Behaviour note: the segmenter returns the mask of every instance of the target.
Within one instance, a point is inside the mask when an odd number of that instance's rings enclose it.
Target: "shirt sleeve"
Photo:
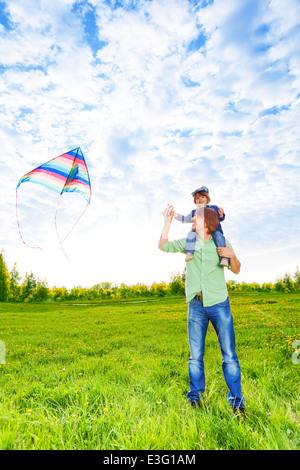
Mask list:
[[[164,244],[162,250],[165,252],[175,253],[179,252],[181,253],[185,253],[186,239],[186,238],[182,239],[181,239],[173,241],[169,241]]]
[[[232,246],[230,242],[226,239],[225,240],[226,242],[232,251],[234,251]]]
[[[189,214],[185,216],[177,213],[177,217],[176,215],[175,219],[183,223],[192,223],[192,212],[189,213]]]

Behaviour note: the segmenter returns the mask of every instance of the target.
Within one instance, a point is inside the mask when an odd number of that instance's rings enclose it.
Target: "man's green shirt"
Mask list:
[[[203,298],[203,306],[208,307],[226,300],[228,293],[224,273],[224,268],[219,266],[219,257],[216,247],[212,238],[205,243],[198,235],[195,247],[195,259],[191,260],[186,263],[186,301],[190,302],[197,293],[202,292]],[[167,242],[163,246],[163,252],[177,253],[175,252],[185,253],[186,238]],[[226,240],[228,246],[232,249],[231,244]]]

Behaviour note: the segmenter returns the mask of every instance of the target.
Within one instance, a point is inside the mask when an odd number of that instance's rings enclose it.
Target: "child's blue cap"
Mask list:
[[[190,194],[193,196],[198,192],[203,191],[207,193],[208,195],[209,193],[209,191],[207,187],[203,186],[201,188],[197,189]]]

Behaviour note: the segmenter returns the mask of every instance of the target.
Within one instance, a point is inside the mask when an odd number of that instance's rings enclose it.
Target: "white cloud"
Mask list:
[[[267,252],[261,262],[263,245],[271,246],[276,250],[286,250],[286,237],[281,227],[293,227],[288,242],[295,247],[279,256],[281,270],[297,264],[298,207],[299,151],[299,3],[289,0],[288,7],[277,1],[214,1],[204,8],[197,8],[187,0],[125,3],[123,8],[98,0],[88,2],[11,0],[6,7],[10,28],[3,26],[0,31],[0,50],[2,65],[0,69],[2,162],[2,199],[7,201],[0,214],[2,231],[1,244],[11,263],[17,261],[22,272],[30,270],[49,279],[50,284],[91,285],[104,280],[132,283],[168,279],[170,272],[184,267],[183,257],[166,255],[158,251],[157,246],[161,228],[161,213],[166,203],[173,203],[179,212],[188,213],[193,206],[190,193],[204,183],[211,189],[212,202],[225,208],[224,230],[245,263],[239,279],[255,278],[258,263],[261,279],[267,280],[280,274]],[[54,193],[49,198],[47,215],[39,227],[36,218],[34,235],[43,242],[44,252],[27,251],[20,241],[14,217],[15,188],[19,178],[34,167],[78,145],[82,145],[90,172],[93,192],[91,205],[65,244],[71,262],[71,268],[58,248],[52,223],[57,199]],[[66,231],[76,217],[77,201],[68,215],[69,197],[61,208],[61,229]],[[89,12],[98,28],[98,53],[87,34]],[[184,237],[189,227],[174,222],[171,237]]]

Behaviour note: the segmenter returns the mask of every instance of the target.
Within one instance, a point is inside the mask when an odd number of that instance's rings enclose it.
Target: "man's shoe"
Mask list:
[[[235,418],[236,416],[237,421],[240,421],[246,418],[246,411],[244,407],[233,407],[233,413]]]
[[[198,400],[190,400],[189,402],[192,407],[192,408],[197,409],[195,408],[200,407],[200,401]]]
[[[186,255],[185,261],[187,262],[195,258],[195,256],[191,253],[187,252]]]
[[[228,258],[221,258],[220,262],[220,266],[227,267],[229,266],[229,263]]]

